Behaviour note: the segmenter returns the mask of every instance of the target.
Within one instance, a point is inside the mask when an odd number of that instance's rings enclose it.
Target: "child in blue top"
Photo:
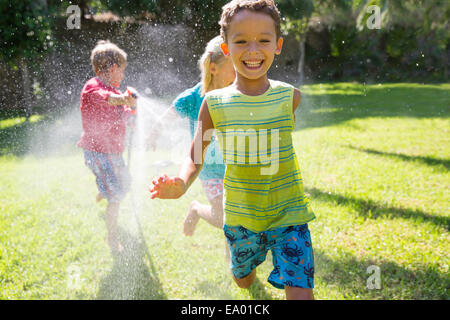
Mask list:
[[[211,40],[207,45],[204,53],[198,62],[201,73],[202,81],[178,95],[168,110],[159,121],[158,129],[164,123],[171,123],[171,120],[178,116],[189,119],[189,126],[192,139],[197,128],[197,121],[199,113],[205,94],[210,91],[228,86],[235,80],[235,71],[230,59],[226,59],[221,49],[222,37],[218,36]],[[192,236],[198,221],[202,218],[210,224],[218,228],[223,228],[223,183],[225,168],[222,155],[219,148],[216,138],[213,136],[205,157],[204,165],[199,175],[205,193],[209,201],[209,205],[203,204],[195,200],[192,202],[184,220],[183,231],[186,236]]]

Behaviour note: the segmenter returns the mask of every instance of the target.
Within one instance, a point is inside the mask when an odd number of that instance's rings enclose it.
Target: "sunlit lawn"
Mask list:
[[[315,293],[316,299],[449,299],[450,278],[448,274],[450,240],[449,232],[450,146],[450,85],[389,84],[381,85],[366,85],[351,83],[308,85],[302,88],[303,100],[298,112],[294,142],[302,170],[305,188],[311,199],[317,218],[310,225],[316,262]],[[284,299],[284,292],[272,287],[266,280],[271,270],[271,258],[258,268],[258,282],[248,290],[239,289],[232,281],[226,260],[223,232],[201,221],[193,238],[186,238],[181,231],[183,218],[192,199],[207,202],[198,180],[181,200],[149,200],[146,188],[152,176],[162,170],[175,175],[178,166],[174,165],[162,169],[154,164],[175,153],[162,149],[134,158],[132,165],[135,180],[133,197],[129,194],[123,204],[120,219],[121,234],[126,248],[122,255],[112,255],[104,240],[106,233],[104,218],[105,203],[95,204],[96,188],[94,178],[84,165],[81,151],[74,146],[79,134],[79,122],[49,121],[44,117],[36,117],[28,122],[20,118],[0,120],[0,299]],[[370,265],[380,269],[381,289],[367,289]],[[132,197],[137,208],[134,212]]]

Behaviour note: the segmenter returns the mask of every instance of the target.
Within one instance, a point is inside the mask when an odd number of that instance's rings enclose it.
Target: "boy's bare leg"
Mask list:
[[[235,282],[239,287],[244,289],[248,289],[255,280],[256,278],[256,269],[254,269],[250,274],[243,278],[236,278],[233,274],[233,278]]]
[[[188,212],[185,218],[183,227],[183,231],[186,236],[192,236],[195,230],[197,224],[200,218],[204,219],[208,223],[217,228],[223,228],[223,196],[218,196],[210,201],[211,205],[205,205],[195,200],[191,204]]]
[[[103,195],[100,193],[98,193],[96,197],[96,202],[99,202],[103,200],[104,199],[105,199]]]
[[[285,286],[286,300],[314,300],[314,298],[313,289],[305,288],[293,287]]]
[[[116,202],[108,202],[106,210],[106,215],[107,237],[107,242],[111,249],[117,250],[119,252],[123,250],[123,248],[118,239],[117,230],[117,221],[120,207],[120,203]]]

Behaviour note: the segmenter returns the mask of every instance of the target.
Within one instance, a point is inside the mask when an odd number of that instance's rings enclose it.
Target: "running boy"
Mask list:
[[[275,56],[281,53],[283,41],[280,35],[280,14],[272,0],[235,0],[224,6],[220,23],[223,40],[222,51],[232,59],[236,72],[236,79],[231,86],[208,93],[202,105],[199,116],[201,123],[191,146],[191,153],[182,166],[178,177],[170,178],[164,175],[153,181],[154,186],[150,189],[152,198],[177,198],[183,195],[194,180],[203,164],[198,159],[197,145],[205,149],[209,141],[202,139],[205,132],[214,127],[219,138],[226,166],[224,185],[224,202],[225,220],[224,231],[231,253],[231,268],[235,282],[242,288],[248,288],[256,278],[256,267],[264,261],[268,250],[272,251],[274,269],[267,280],[277,288],[285,289],[286,299],[313,299],[314,261],[311,239],[307,223],[315,217],[304,194],[301,175],[291,137],[295,124],[294,113],[300,102],[301,96],[299,90],[288,84],[268,79],[267,73]],[[251,141],[256,139],[256,143],[242,144],[242,137]]]
[[[159,131],[164,124],[174,124],[170,120],[174,119],[178,116],[189,119],[190,132],[193,139],[196,128],[198,116],[202,102],[206,93],[210,91],[228,86],[235,80],[235,71],[231,59],[226,58],[221,50],[222,36],[217,36],[208,42],[205,51],[199,60],[198,65],[201,72],[201,81],[193,87],[186,90],[177,96],[168,110],[159,120],[154,132],[150,136],[154,143]],[[225,166],[223,160],[216,138],[213,137],[206,153],[203,167],[199,175],[201,182],[210,205],[203,204],[196,200],[193,200],[183,222],[183,231],[186,236],[192,236],[194,232],[199,219],[203,219],[213,226],[219,228],[223,228],[223,181],[225,170]]]
[[[127,54],[116,45],[107,41],[99,41],[91,53],[91,63],[96,76],[87,81],[81,92],[81,114],[83,131],[78,146],[82,148],[84,153],[85,163],[95,175],[99,193],[96,198],[97,202],[105,198],[108,202],[106,210],[107,242],[112,250],[119,251],[123,249],[117,237],[117,220],[121,201],[129,190],[130,182],[130,175],[122,157],[125,145],[126,128],[128,117],[135,112],[136,100],[128,93],[123,94],[118,89],[123,79],[127,63]]]

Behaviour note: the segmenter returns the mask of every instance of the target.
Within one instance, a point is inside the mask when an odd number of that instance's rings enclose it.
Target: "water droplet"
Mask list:
[[[173,62],[173,58],[171,56],[169,59],[169,62]]]

